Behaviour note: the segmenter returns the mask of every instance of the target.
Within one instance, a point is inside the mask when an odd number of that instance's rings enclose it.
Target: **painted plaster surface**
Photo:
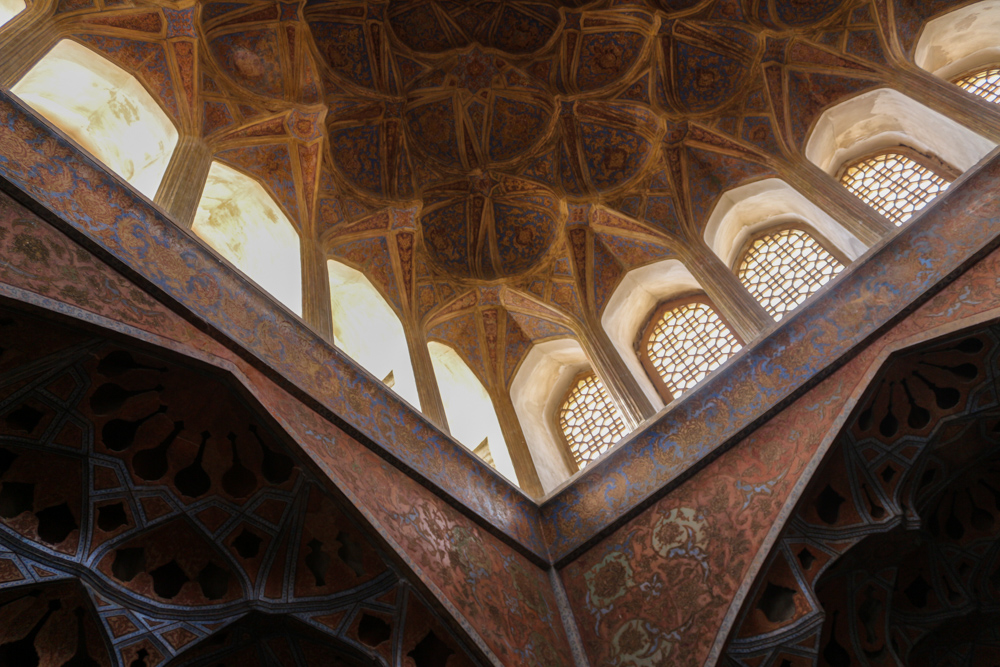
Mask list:
[[[846,420],[890,352],[1000,315],[1000,251],[995,251],[865,349],[860,354],[685,483],[582,555],[561,571],[592,664],[681,665],[715,664],[741,605],[774,540]]]
[[[302,311],[302,285],[301,272],[294,269],[301,265],[299,236],[286,216],[258,181],[219,162],[214,162],[211,167],[191,230],[298,316]]]
[[[8,260],[0,269],[3,293],[79,318],[98,316],[90,321],[184,353],[232,372],[304,449],[371,524],[375,532],[393,547],[398,558],[422,580],[482,651],[505,664],[568,665],[568,647],[546,572],[323,418],[268,380],[261,372],[148,297],[142,291],[5,196],[0,196],[0,243]]]
[[[282,372],[288,372],[300,386],[381,445],[391,448],[412,466],[462,502],[535,553],[545,553],[533,503],[520,494],[463,447],[448,440],[384,387],[373,383],[348,360],[308,330],[301,322],[289,318],[271,303],[144,202],[135,200],[126,187],[96,168],[68,144],[57,149],[41,139],[52,136],[47,128],[5,97],[0,142],[0,171],[70,223],[77,226],[111,254],[135,263],[132,267],[174,298],[186,303],[198,317],[223,328],[227,335]],[[471,475],[469,482],[453,483]]]
[[[954,188],[948,198],[911,223],[893,240],[847,273],[825,295],[795,312],[782,326],[674,406],[670,412],[603,459],[541,508],[552,556],[557,562],[587,541],[622,512],[637,505],[790,393],[792,386],[812,376],[877,330],[880,324],[901,313],[907,305],[997,237],[1000,227],[993,223],[1000,215],[1000,200],[993,189],[1000,174],[1000,160],[994,158],[975,175]],[[700,398],[709,396],[718,397],[710,402]]]
[[[262,296],[237,286],[240,281],[146,205],[131,198],[123,186],[98,171],[68,146],[60,148],[46,128],[7,100],[2,114],[0,172],[191,310],[299,384],[381,445],[389,447],[413,468],[535,553],[545,554],[533,504],[473,459],[462,447],[449,443],[385,389],[374,385],[298,323],[284,319]],[[995,200],[980,193],[997,177],[995,160],[900,233],[881,253],[893,259],[883,273],[883,263],[869,261],[846,275],[834,288],[789,319],[781,329],[701,387],[659,421],[593,468],[601,474],[586,474],[542,507],[552,555],[561,559],[663,485],[829,363],[894,314],[995,236],[997,226],[982,224]],[[700,405],[698,397],[716,392],[733,397],[727,404]],[[837,321],[865,321],[868,328],[840,330]],[[470,476],[475,482],[454,485],[453,480]],[[936,231],[947,223],[948,236]]]
[[[178,139],[178,131],[167,115],[134,76],[94,51],[68,38],[57,44],[12,88],[13,92],[39,113],[57,125],[77,142],[146,196],[152,198],[156,192]]]

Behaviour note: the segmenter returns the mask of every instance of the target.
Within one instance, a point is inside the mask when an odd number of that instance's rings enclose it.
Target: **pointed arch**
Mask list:
[[[612,400],[600,377],[592,369],[581,373],[573,379],[558,411],[559,427],[574,462],[581,469],[594,462],[629,432],[622,414]]]
[[[997,144],[892,88],[879,88],[854,97],[825,111],[816,123],[805,145],[805,156],[812,162],[831,175],[837,176],[843,165],[881,150],[905,146],[921,155],[933,156],[960,173],[966,171],[989,153]]]
[[[634,269],[625,275],[612,295],[602,316],[601,323],[618,352],[655,408],[659,409],[666,404],[660,390],[648,373],[641,359],[645,355],[636,349],[636,342],[650,316],[660,303],[685,293],[700,292],[702,287],[684,264],[678,259],[667,259]]]
[[[928,21],[922,31],[914,50],[914,62],[920,67],[944,79],[951,79],[968,72],[993,64],[1000,63],[1000,0],[984,0],[960,8]]]
[[[273,198],[257,180],[218,161],[213,161],[191,230],[210,246],[287,307],[298,315],[302,314],[302,287],[299,237],[295,229]]]
[[[420,405],[415,378],[403,326],[397,315],[374,286],[363,273],[341,262],[328,260],[327,265],[330,283],[332,319],[335,345],[376,377],[386,383],[399,395],[416,408]]]
[[[737,274],[741,282],[775,320],[780,320],[843,270],[845,263],[827,248],[823,241],[815,237],[807,230],[790,226],[780,226],[760,233],[750,238],[737,268]]]
[[[727,266],[738,267],[742,252],[750,238],[766,230],[795,225],[811,229],[831,245],[832,249],[850,261],[857,259],[868,249],[865,245],[831,216],[782,179],[772,178],[744,185],[733,189],[724,194],[710,216],[704,232],[705,242]]]
[[[681,296],[661,304],[650,318],[637,342],[637,350],[647,371],[656,383],[666,404],[690,390],[742,348],[742,342],[707,296],[699,292]]]
[[[485,460],[487,448],[496,470],[516,485],[517,478],[497,416],[495,407],[486,388],[475,373],[453,347],[436,341],[429,341],[428,347],[451,433],[454,438]],[[485,442],[486,448],[481,447]]]
[[[153,199],[178,141],[178,131],[162,108],[136,78],[96,52],[71,39],[62,39],[11,88],[15,94],[142,194]]]
[[[581,373],[592,372],[591,365],[581,344],[571,337],[534,343],[520,365],[510,387],[511,399],[545,493],[549,493],[578,471],[580,466],[574,461],[558,423],[557,415],[573,382]]]

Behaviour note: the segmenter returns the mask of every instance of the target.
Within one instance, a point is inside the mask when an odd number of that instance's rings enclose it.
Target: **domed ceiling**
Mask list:
[[[612,292],[630,269],[671,256],[691,264],[706,256],[702,229],[723,192],[753,180],[778,176],[802,191],[822,174],[808,170],[802,146],[821,111],[847,97],[881,86],[904,86],[903,69],[924,19],[959,3],[945,1],[876,3],[847,0],[311,0],[307,2],[210,1],[188,8],[122,7],[99,0],[59,0],[56,16],[68,32],[140,78],[186,135],[206,141],[214,158],[257,177],[279,203],[306,242],[365,273],[402,319],[406,328],[453,345],[491,391],[505,392],[532,343],[555,336],[593,337]]]

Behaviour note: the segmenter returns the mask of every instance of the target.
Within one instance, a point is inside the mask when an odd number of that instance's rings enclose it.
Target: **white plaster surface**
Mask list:
[[[609,337],[630,370],[656,409],[662,408],[664,403],[642,365],[634,346],[641,329],[659,303],[689,291],[702,291],[702,287],[680,260],[669,259],[631,270],[622,280],[609,300],[601,321]]]
[[[985,0],[953,11],[928,22],[924,27],[914,51],[914,61],[920,67],[945,79],[951,79],[977,68],[1000,63],[1000,0]]]
[[[580,373],[591,368],[581,344],[573,339],[559,339],[538,343],[533,346],[519,368],[511,385],[510,395],[544,491],[546,495],[577,471],[568,468],[562,451],[566,445],[557,423],[557,413],[573,379]]]
[[[497,471],[513,483],[517,484],[517,478],[492,401],[487,391],[477,376],[454,349],[436,341],[430,341],[428,346],[451,435],[470,450],[474,450],[486,437]]]
[[[212,163],[193,224],[192,231],[280,302],[297,314],[302,314],[302,286],[299,236],[293,226],[274,200],[257,180],[217,161]]]
[[[2,26],[26,8],[25,0],[0,0],[0,26]]]
[[[741,258],[737,256],[744,247],[749,238],[759,232],[771,228],[779,228],[784,224],[791,226],[799,224],[811,228],[852,261],[865,252],[867,247],[829,215],[784,181],[772,178],[752,183],[732,189],[724,194],[713,211],[705,228],[704,237],[706,243],[722,260],[727,266],[734,267]]]
[[[177,142],[178,132],[166,114],[136,78],[92,50],[72,40],[65,39],[57,43],[11,90],[36,111],[62,130],[86,150],[150,199],[154,197]]]
[[[880,149],[901,145],[908,146],[922,152],[933,154],[963,172],[974,165],[994,148],[996,144],[949,118],[892,89],[882,88],[859,95],[827,110],[818,121],[805,147],[806,158],[833,176],[843,164]]]
[[[415,407],[420,405],[414,374],[402,323],[386,301],[363,273],[340,262],[328,260],[328,269],[330,280],[333,326],[335,345],[379,379],[384,379],[392,371],[395,382],[393,390]]]

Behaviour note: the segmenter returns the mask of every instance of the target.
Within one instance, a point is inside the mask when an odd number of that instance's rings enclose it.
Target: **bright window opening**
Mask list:
[[[274,200],[257,180],[219,162],[213,162],[205,185],[192,228],[199,237],[292,311],[300,315],[302,311],[302,293],[299,237],[288,219]]]
[[[841,180],[849,190],[899,227],[950,186],[950,180],[910,157],[896,152],[887,152],[855,162],[845,169]]]
[[[178,139],[178,132],[165,113],[136,78],[90,49],[70,40],[61,40],[11,89],[18,97],[67,134],[82,147],[147,197],[154,198]]]
[[[454,349],[441,343],[430,341],[428,345],[435,374],[452,437],[485,459],[484,452],[480,446],[485,440],[496,470],[516,484],[517,479],[491,398],[480,380]]]
[[[1000,66],[985,69],[962,77],[956,80],[955,83],[962,88],[991,102],[1000,103]]]
[[[0,0],[0,26],[2,26],[9,21],[26,8],[26,3],[22,0]]]
[[[628,433],[625,423],[598,376],[592,372],[585,372],[574,381],[558,414],[559,424],[574,459],[580,469],[594,461],[612,445]]]
[[[795,229],[786,229],[763,234],[752,240],[738,270],[739,279],[775,320],[780,321],[784,314],[791,311],[843,269],[844,265],[811,236],[803,231]]]
[[[690,299],[683,302],[672,302],[660,307],[651,319],[644,333],[645,347],[648,361],[668,392],[664,400],[675,398],[692,388],[742,347],[739,341],[709,303],[703,299]]]
[[[328,266],[330,282],[334,340],[336,345],[363,367],[388,385],[398,394],[414,406],[419,406],[419,398],[404,331],[400,320],[382,296],[364,274],[342,263],[330,260]]]

